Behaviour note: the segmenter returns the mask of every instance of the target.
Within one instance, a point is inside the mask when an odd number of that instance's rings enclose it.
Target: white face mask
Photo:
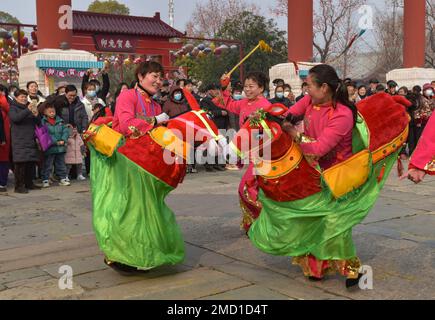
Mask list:
[[[284,91],[284,97],[287,98],[290,96],[290,92],[286,91],[285,93]]]
[[[432,97],[434,95],[434,91],[432,89],[429,89],[425,90],[425,95],[429,97]]]

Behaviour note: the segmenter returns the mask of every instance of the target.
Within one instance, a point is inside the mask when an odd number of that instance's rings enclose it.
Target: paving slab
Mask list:
[[[162,277],[132,282],[109,288],[104,288],[91,291],[86,293],[82,298],[86,299],[160,299],[172,300],[185,299],[186,300],[203,298],[250,285],[250,283],[232,276],[216,271],[204,268],[200,268],[194,270],[168,275]]]

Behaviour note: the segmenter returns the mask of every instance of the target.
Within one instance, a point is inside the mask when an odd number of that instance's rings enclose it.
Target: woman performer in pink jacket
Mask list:
[[[268,89],[269,80],[267,76],[260,72],[251,72],[246,77],[244,84],[244,92],[247,98],[237,101],[232,99],[230,91],[225,89],[229,86],[230,79],[225,74],[221,79],[222,89],[223,87],[222,97],[216,97],[213,101],[216,105],[239,116],[240,128],[250,116],[258,110],[272,104],[264,97],[264,92]],[[258,193],[258,185],[253,170],[253,165],[251,163],[242,179],[239,188],[240,201],[243,214],[243,219],[241,225],[247,232],[252,222],[259,216],[261,209],[261,204],[257,201]]]

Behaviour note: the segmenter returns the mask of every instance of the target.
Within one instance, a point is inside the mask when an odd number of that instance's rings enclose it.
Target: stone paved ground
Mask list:
[[[167,202],[174,210],[186,240],[187,258],[182,265],[159,268],[141,276],[123,277],[105,266],[92,231],[90,194],[87,182],[76,182],[70,187],[56,187],[20,196],[11,192],[0,196],[0,299],[261,299],[435,299],[435,179],[430,178],[418,187],[408,182],[399,182],[393,172],[376,206],[367,219],[353,230],[359,256],[365,264],[372,267],[374,275],[374,290],[348,292],[344,287],[344,280],[336,275],[321,283],[311,283],[304,279],[298,267],[290,265],[290,258],[272,256],[262,253],[253,247],[239,227],[240,212],[236,192],[241,173],[228,172],[208,174],[202,172],[188,176],[182,186],[170,195]],[[60,290],[58,286],[59,268],[63,265],[70,265],[74,270],[73,290]]]

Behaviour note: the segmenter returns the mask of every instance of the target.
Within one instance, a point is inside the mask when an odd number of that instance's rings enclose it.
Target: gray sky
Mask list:
[[[15,16],[23,23],[32,24],[36,24],[36,0],[0,0],[0,11],[5,11]],[[168,1],[164,0],[118,0],[119,2],[127,5],[130,9],[131,15],[144,16],[153,16],[155,12],[159,11],[163,20],[169,23],[168,14]],[[184,32],[186,23],[189,21],[197,0],[175,0],[175,28],[183,32]],[[250,0],[262,9],[262,14],[271,17],[270,12],[270,8],[275,4],[275,0]],[[75,10],[87,10],[89,4],[93,2],[93,0],[72,0],[73,8]],[[287,25],[286,18],[275,18],[278,24],[281,29],[286,29]]]
[[[130,9],[131,15],[142,16],[154,16],[155,12],[161,12],[161,18],[169,24],[168,11],[168,0],[117,0],[127,5]],[[0,11],[5,11],[17,17],[22,23],[29,24],[36,24],[36,0],[0,0]],[[199,2],[204,2],[207,0],[175,0],[175,28],[184,33],[186,24],[190,19],[196,3]],[[283,30],[287,30],[287,17],[282,17],[278,18],[272,15],[270,11],[277,1],[273,0],[247,0],[248,2],[255,3],[261,10],[260,14],[275,20],[279,28]],[[370,50],[367,48],[373,48],[374,42],[374,30],[368,30],[364,36],[363,40],[357,44],[365,51]],[[72,0],[73,10],[87,10],[89,5],[94,0]],[[375,15],[378,14],[386,9],[383,4],[383,1],[377,0],[367,0],[367,4],[371,5]],[[381,8],[381,11],[376,10]]]

